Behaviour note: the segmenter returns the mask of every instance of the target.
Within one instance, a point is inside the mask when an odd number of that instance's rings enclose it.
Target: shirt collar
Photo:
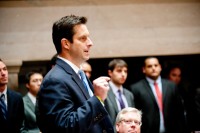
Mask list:
[[[7,93],[7,86],[2,93],[1,91],[0,94],[1,96],[3,93],[6,97]]]
[[[120,90],[122,94],[123,92],[123,87],[121,86],[120,88],[115,85],[112,81],[109,81],[109,83],[113,92],[115,93],[113,94],[117,94],[118,92],[118,90]]]
[[[3,92],[0,92],[0,97],[3,93],[4,94],[6,103],[7,103],[7,85]]]
[[[73,70],[74,70],[77,74],[80,69],[74,64],[68,60],[62,57],[61,58],[58,54],[58,58],[59,58],[71,66]]]
[[[28,95],[31,100],[35,106],[36,103],[36,97],[34,96],[29,92],[28,91]]]
[[[154,84],[154,82],[159,83],[161,83],[161,77],[159,76],[156,81],[151,79],[152,78],[146,77],[146,79],[149,83]]]

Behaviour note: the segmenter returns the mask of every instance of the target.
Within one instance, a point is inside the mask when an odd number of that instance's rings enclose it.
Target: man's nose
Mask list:
[[[88,37],[88,42],[87,42],[89,46],[92,46],[93,44],[92,40]]]

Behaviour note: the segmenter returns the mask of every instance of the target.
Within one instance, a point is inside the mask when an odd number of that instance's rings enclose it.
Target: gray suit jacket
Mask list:
[[[115,101],[115,97],[116,97],[111,88],[110,89],[108,93],[108,95],[104,103],[105,104],[105,108],[106,108],[111,118],[113,125],[115,124],[116,117],[119,111],[116,100]],[[134,97],[132,93],[128,90],[125,88],[123,88],[123,92],[125,96],[129,107],[133,107],[135,106],[134,101]]]
[[[24,107],[25,118],[23,122],[23,126],[21,130],[21,133],[39,133],[40,131],[38,127],[36,122],[35,107],[33,103],[27,94],[23,97]]]

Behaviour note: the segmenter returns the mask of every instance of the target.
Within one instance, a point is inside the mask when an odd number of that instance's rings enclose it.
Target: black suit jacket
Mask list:
[[[67,63],[60,59],[57,59],[56,64],[45,77],[42,84],[39,92],[37,96],[36,112],[36,116],[39,127],[42,133],[52,133],[50,132],[67,133],[114,133],[113,128],[108,114],[101,102],[97,98],[96,96],[90,97],[78,75],[74,71]],[[93,87],[89,80],[88,81],[91,89],[93,90]]]
[[[131,86],[131,90],[134,96],[135,103],[135,107],[142,111],[143,113],[142,118],[142,122],[141,133],[159,133],[160,119],[159,112],[159,108],[157,104],[156,100],[148,82],[146,79],[144,79],[132,85]],[[164,121],[166,132],[167,133],[183,133],[184,131],[183,122],[184,118],[183,111],[183,107],[181,103],[180,97],[177,92],[177,88],[176,88],[175,84],[170,81],[163,79],[161,80],[162,84],[163,111],[164,115]]]
[[[10,89],[7,89],[7,107],[8,113],[7,120],[4,120],[1,110],[0,111],[0,127],[1,133],[19,133],[22,126],[22,122],[24,118],[24,107],[22,98],[21,94]]]

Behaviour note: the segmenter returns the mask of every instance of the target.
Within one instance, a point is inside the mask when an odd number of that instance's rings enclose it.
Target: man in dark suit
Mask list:
[[[24,106],[25,118],[23,122],[23,127],[21,129],[21,133],[39,133],[40,131],[36,122],[35,108],[36,100],[36,96],[40,88],[41,83],[43,79],[43,75],[39,72],[35,71],[32,71],[27,73],[25,78],[26,82],[26,87],[28,91],[26,95],[23,98]]]
[[[135,107],[143,112],[142,122],[141,133],[183,133],[184,131],[183,123],[184,121],[183,107],[181,103],[180,97],[178,94],[177,89],[174,83],[168,80],[162,79],[160,75],[162,69],[160,64],[157,58],[155,57],[147,57],[144,62],[143,71],[145,75],[145,79],[143,79],[135,84],[131,85],[131,90],[134,95],[135,105]]]
[[[123,85],[125,82],[127,78],[128,72],[128,66],[126,62],[124,60],[120,59],[114,59],[110,61],[108,65],[108,75],[109,75],[111,80],[109,82],[110,89],[108,93],[108,96],[105,101],[105,107],[110,115],[114,126],[115,124],[116,117],[119,111],[126,107],[134,107],[134,100],[133,95],[130,91],[123,87]],[[119,92],[120,90],[121,95],[120,97]],[[119,101],[122,100],[122,103]],[[123,104],[122,106],[119,104]]]
[[[71,16],[66,16],[55,22],[53,26],[53,33],[52,33],[54,45],[55,45],[58,55],[55,66],[50,70],[44,78],[39,92],[37,96],[36,113],[38,123],[42,133],[49,133],[53,132],[64,133],[112,133],[114,132],[109,115],[104,107],[103,101],[106,99],[108,90],[109,90],[108,81],[111,79],[108,77],[100,77],[94,80],[92,84],[85,75],[80,66],[83,62],[89,59],[89,55],[90,49],[93,44],[89,36],[89,32],[86,26],[87,19],[85,17],[70,15]]]
[[[7,87],[8,81],[8,71],[6,66],[4,62],[0,59],[0,127],[1,133],[19,133],[22,125],[22,123],[24,116],[24,107],[22,98],[21,94],[12,90]]]

